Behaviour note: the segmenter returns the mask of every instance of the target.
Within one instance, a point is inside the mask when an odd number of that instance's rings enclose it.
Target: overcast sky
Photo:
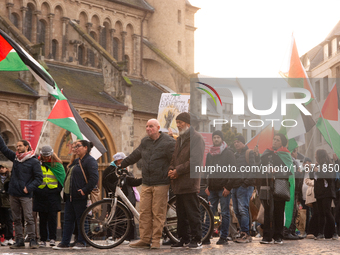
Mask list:
[[[340,1],[336,0],[313,1],[299,0],[295,1],[289,0],[281,1],[261,0],[189,0],[192,5],[202,8],[195,14],[195,26],[198,28],[195,33],[195,72],[214,77],[279,77],[278,73],[288,49],[293,31],[296,39],[298,51],[300,56],[322,42],[328,34],[340,19]]]

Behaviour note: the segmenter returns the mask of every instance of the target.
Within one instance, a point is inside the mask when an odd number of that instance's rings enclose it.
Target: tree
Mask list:
[[[237,128],[231,128],[229,123],[226,124],[222,125],[222,130],[221,130],[223,134],[224,140],[227,144],[231,148],[235,151],[234,145],[233,144],[236,136],[241,135],[243,134],[237,133]]]

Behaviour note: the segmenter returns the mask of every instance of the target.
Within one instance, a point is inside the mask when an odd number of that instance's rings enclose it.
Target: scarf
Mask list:
[[[57,179],[59,183],[63,186],[64,186],[64,183],[66,176],[65,170],[62,164],[58,162],[55,162],[53,168],[51,162],[43,162],[43,165],[47,166],[52,172]]]
[[[23,162],[33,157],[34,155],[34,151],[29,151],[27,152],[18,154],[20,153],[16,152],[16,160],[22,163]]]
[[[223,141],[221,145],[222,146],[213,146],[211,147],[209,152],[212,156],[221,154],[223,151],[227,146],[227,144]]]

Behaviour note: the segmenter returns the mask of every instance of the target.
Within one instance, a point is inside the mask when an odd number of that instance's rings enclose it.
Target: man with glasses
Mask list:
[[[12,173],[8,191],[10,198],[10,203],[15,229],[16,243],[9,248],[14,249],[24,249],[25,245],[23,235],[22,218],[21,211],[23,211],[25,220],[27,224],[27,233],[30,240],[30,248],[34,249],[39,247],[36,241],[35,226],[32,210],[32,200],[33,190],[39,186],[42,182],[43,178],[40,164],[34,153],[28,141],[24,140],[19,140],[16,145],[16,152],[9,149],[6,145],[2,137],[0,135],[0,150],[7,158],[13,162]]]

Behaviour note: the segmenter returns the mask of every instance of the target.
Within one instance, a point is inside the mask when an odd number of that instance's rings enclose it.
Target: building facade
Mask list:
[[[0,2],[0,28],[8,34],[47,69],[63,92],[89,126],[97,135],[108,150],[98,161],[100,173],[108,166],[116,152],[122,151],[128,154],[139,145],[140,140],[145,136],[145,124],[148,119],[157,117],[158,106],[161,93],[173,91],[187,94],[190,90],[190,77],[194,71],[194,16],[198,8],[191,5],[188,0],[65,0],[6,0]],[[20,72],[0,72],[0,132],[9,147],[14,150],[16,142],[21,138],[19,119],[46,120],[55,102],[54,98],[43,89],[28,71]],[[48,122],[39,146],[50,144],[65,163],[69,163],[71,136],[68,132]],[[135,167],[135,174],[139,177],[140,171]],[[0,162],[7,160],[0,154]]]

